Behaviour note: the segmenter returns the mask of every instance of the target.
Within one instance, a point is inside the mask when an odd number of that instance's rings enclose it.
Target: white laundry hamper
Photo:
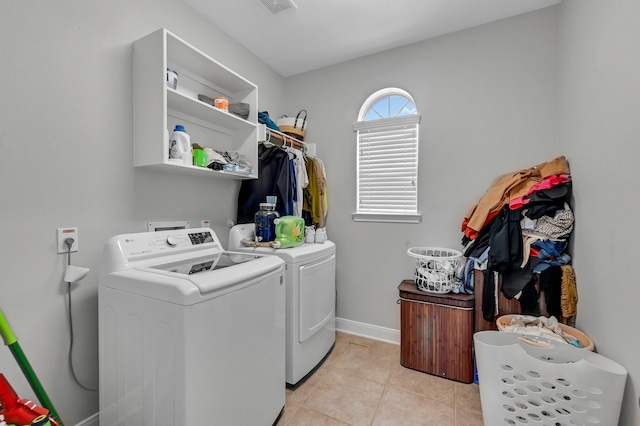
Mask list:
[[[497,331],[482,331],[474,334],[474,342],[484,423],[485,426],[538,426],[617,425],[623,396],[627,373],[625,368],[604,356],[568,345],[555,343],[549,339]]]
[[[419,290],[431,293],[444,294],[451,292],[454,288],[456,272],[463,256],[462,252],[454,249],[435,247],[412,247],[407,250],[407,254],[415,259],[415,282]]]

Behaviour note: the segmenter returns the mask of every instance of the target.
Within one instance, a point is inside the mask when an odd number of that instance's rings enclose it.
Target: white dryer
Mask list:
[[[278,257],[225,252],[214,232],[205,228],[117,235],[108,240],[104,247],[99,280],[99,312],[100,424],[104,426],[119,425],[151,426],[170,425],[273,425],[285,404],[285,305],[284,262]]]
[[[293,248],[276,249],[265,247],[246,247],[241,244],[242,238],[255,236],[254,223],[234,225],[230,231],[228,249],[256,254],[270,254],[283,259],[286,263],[285,281],[286,285],[286,382],[291,385],[295,385],[315,368],[322,361],[332,348],[335,342],[336,264],[336,245],[331,241],[315,244],[303,244]]]

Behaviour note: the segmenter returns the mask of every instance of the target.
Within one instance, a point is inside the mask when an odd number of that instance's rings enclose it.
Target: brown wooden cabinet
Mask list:
[[[474,377],[473,366],[472,344],[474,313],[474,295],[456,294],[436,294],[423,292],[417,288],[413,280],[404,280],[399,286],[401,313],[401,364],[406,367],[464,383],[471,383]]]

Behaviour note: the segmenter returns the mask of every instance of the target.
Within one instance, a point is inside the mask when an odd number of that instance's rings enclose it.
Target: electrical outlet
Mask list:
[[[206,220],[201,220],[201,227],[206,228],[210,228],[211,226],[210,220],[204,219]]]
[[[57,242],[58,254],[67,253],[69,252],[69,249],[65,241],[67,238],[71,238],[74,240],[70,252],[77,252],[79,245],[78,228],[57,228]]]

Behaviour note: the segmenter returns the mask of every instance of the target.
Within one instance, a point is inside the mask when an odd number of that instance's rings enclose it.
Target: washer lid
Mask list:
[[[157,265],[149,266],[150,269],[156,269],[161,271],[170,272],[183,275],[191,275],[220,269],[232,266],[252,260],[258,257],[250,254],[235,254],[226,252],[222,252],[211,255],[195,258],[190,258]]]
[[[224,267],[214,268],[215,260],[210,256],[194,258],[187,260],[151,265],[136,265],[131,268],[102,275],[99,280],[99,287],[117,290],[122,292],[164,301],[181,305],[191,305],[206,300],[218,297],[237,290],[260,283],[272,277],[283,273],[285,262],[276,256],[259,256],[231,253],[218,259],[217,267],[222,262],[229,262]]]

